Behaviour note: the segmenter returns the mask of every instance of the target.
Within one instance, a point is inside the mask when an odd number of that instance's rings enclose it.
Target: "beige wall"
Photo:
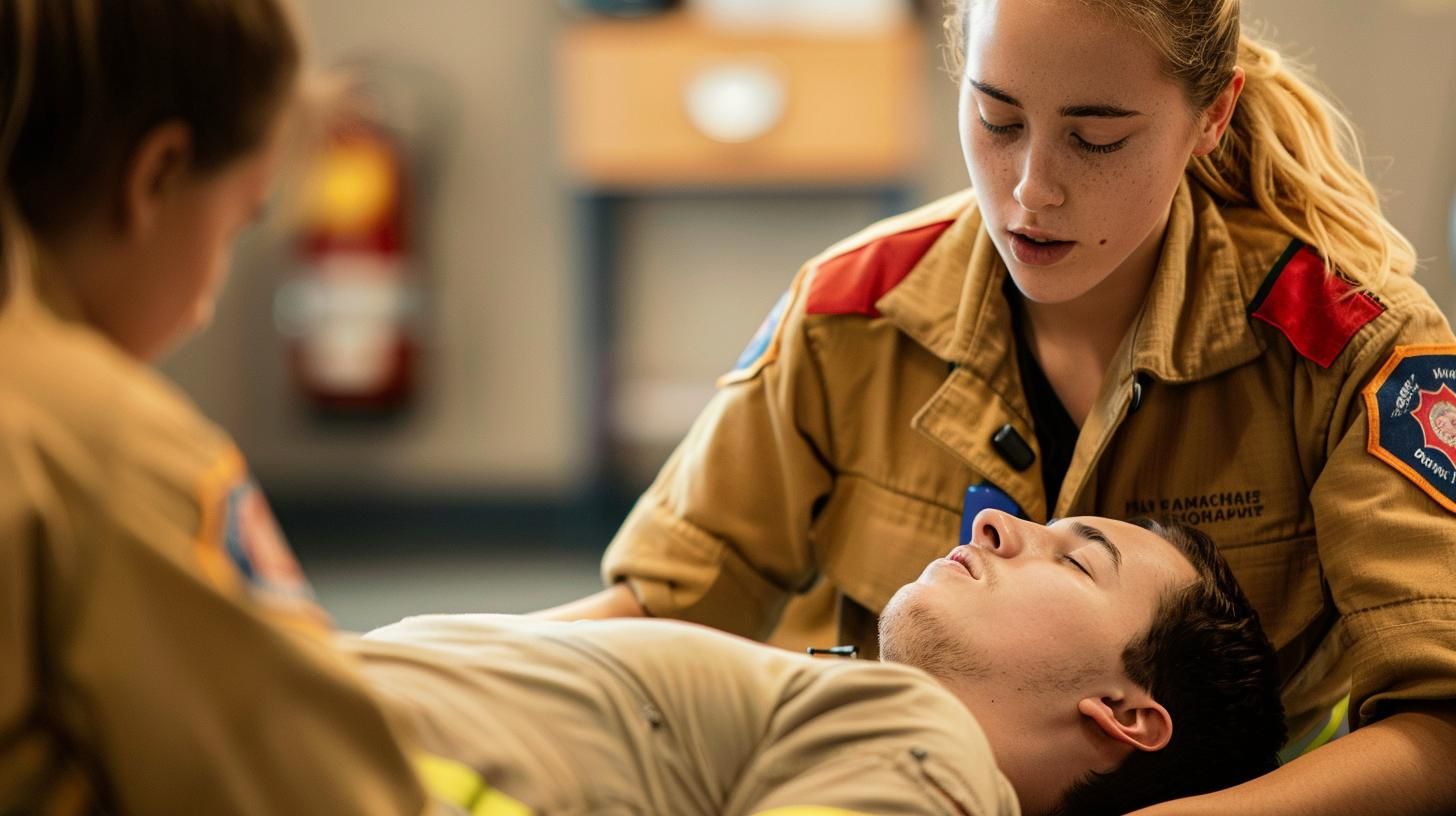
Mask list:
[[[1424,263],[1417,276],[1451,315],[1456,304],[1456,288],[1449,236],[1453,202],[1456,191],[1456,3],[1451,0],[1245,0],[1245,19],[1264,22],[1264,32],[1287,52],[1314,69],[1316,79],[1337,97],[1364,139],[1367,169],[1386,198],[1389,217],[1414,243]]]
[[[562,17],[558,4],[535,0],[306,0],[319,55],[327,62],[363,51],[418,65],[444,79],[458,99],[458,129],[443,156],[427,239],[431,291],[430,382],[418,411],[396,427],[381,430],[321,429],[310,424],[289,399],[270,315],[271,292],[288,263],[264,235],[249,242],[213,329],[167,367],[239,441],[273,491],[547,493],[572,487],[585,459],[573,235],[567,191],[553,161],[549,42]],[[678,414],[690,414],[712,379],[730,364],[801,260],[876,217],[876,203],[863,195],[792,198],[688,196],[649,200],[629,208],[621,238],[621,371],[632,380],[656,385],[647,396],[673,395]],[[1456,175],[1456,48],[1456,3],[1426,0],[1249,0],[1245,17],[1267,17],[1278,40],[1306,53],[1362,130],[1394,219],[1428,260],[1420,277],[1444,305],[1454,302],[1446,227]],[[955,140],[954,87],[938,74],[934,34],[926,32],[925,67],[933,102],[927,115],[930,136],[915,198],[923,200],[960,188],[965,177]],[[636,431],[662,440],[678,436],[680,421],[669,414]]]

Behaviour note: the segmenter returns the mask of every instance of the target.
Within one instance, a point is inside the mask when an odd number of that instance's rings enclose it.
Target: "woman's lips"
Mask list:
[[[1048,241],[1035,240],[1021,233],[1010,231],[1012,253],[1020,263],[1031,266],[1050,266],[1064,259],[1076,245],[1075,241],[1052,240]]]

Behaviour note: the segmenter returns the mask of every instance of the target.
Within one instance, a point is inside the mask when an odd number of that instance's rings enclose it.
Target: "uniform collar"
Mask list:
[[[1264,350],[1244,311],[1256,292],[1247,290],[1266,270],[1241,271],[1239,253],[1217,204],[1199,185],[1190,185],[1185,176],[1175,194],[1158,267],[1144,305],[1133,324],[1130,348],[1132,370],[1145,371],[1162,381],[1185,382],[1205,379],[1256,358]],[[898,286],[880,299],[876,308],[906,334],[947,362],[968,368],[994,386],[1005,381],[1014,365],[1010,308],[1001,290],[1007,271],[984,228],[973,200]]]
[[[1256,358],[1264,349],[1246,313],[1247,306],[1256,293],[1248,282],[1261,280],[1268,268],[1243,271],[1239,252],[1223,215],[1210,195],[1200,187],[1184,180],[1176,193],[1158,269],[1143,308],[1134,325],[1133,368],[1170,382],[1189,382],[1209,378]]]

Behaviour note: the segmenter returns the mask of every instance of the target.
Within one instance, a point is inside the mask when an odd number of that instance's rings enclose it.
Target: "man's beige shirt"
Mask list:
[[[605,581],[627,581],[650,614],[694,621],[761,640],[773,634],[792,599],[796,610],[784,622],[820,641],[854,641],[873,654],[873,620],[894,591],[957,542],[963,497],[969,485],[988,482],[1008,494],[1032,520],[1087,514],[1121,517],[1157,513],[1196,525],[1215,539],[1254,602],[1279,653],[1292,736],[1304,732],[1350,691],[1352,720],[1367,722],[1400,703],[1456,698],[1456,518],[1409,478],[1367,450],[1369,428],[1361,391],[1401,345],[1454,343],[1449,326],[1426,292],[1412,279],[1393,277],[1375,293],[1384,310],[1354,331],[1327,366],[1301,355],[1282,330],[1250,315],[1292,240],[1255,210],[1222,208],[1197,186],[1186,182],[1177,193],[1155,280],[1081,431],[1056,507],[1047,507],[1039,467],[1016,470],[990,442],[1008,424],[1036,451],[1036,436],[1018,372],[1003,266],[983,227],[970,191],[873,227],[810,261],[796,279],[772,342],[750,363],[731,374],[630,515],[603,559]],[[810,294],[839,286],[825,275],[904,278],[868,303],[814,310]],[[1311,309],[1306,319],[1335,323],[1344,302],[1326,313]],[[908,262],[901,248],[932,236]],[[831,626],[837,597],[840,628]]]
[[[361,638],[342,637],[343,648],[357,656],[372,686],[392,703],[422,749],[473,768],[493,787],[540,814],[652,814],[732,816],[806,806],[869,814],[969,816],[1017,815],[1015,794],[994,763],[985,737],[966,708],[921,670],[874,661],[808,658],[682,622],[642,620],[560,623],[486,614],[414,617]]]

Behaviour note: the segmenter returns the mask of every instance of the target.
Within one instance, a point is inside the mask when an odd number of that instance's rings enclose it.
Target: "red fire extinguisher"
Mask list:
[[[336,124],[306,178],[296,251],[300,264],[278,298],[279,324],[290,337],[289,354],[293,378],[309,405],[328,416],[374,416],[392,414],[407,406],[416,384],[419,349],[413,326],[418,291],[411,259],[407,212],[406,163],[397,140],[381,126],[358,116]]]

